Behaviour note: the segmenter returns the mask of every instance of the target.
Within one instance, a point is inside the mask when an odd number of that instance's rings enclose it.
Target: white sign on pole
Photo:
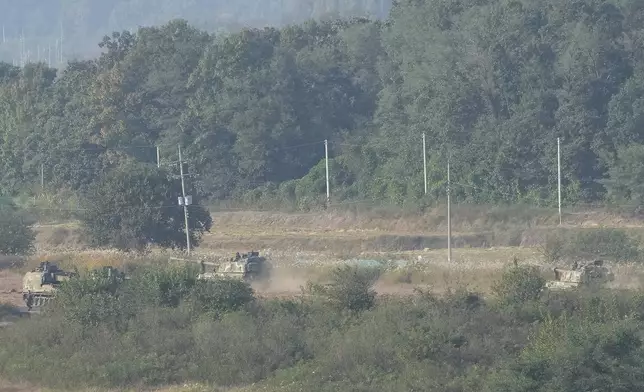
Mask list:
[[[178,202],[179,206],[184,206],[192,205],[192,197],[191,195],[187,195],[185,198],[181,196],[178,197]]]

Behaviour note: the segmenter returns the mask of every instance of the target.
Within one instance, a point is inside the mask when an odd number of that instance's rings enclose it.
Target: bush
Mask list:
[[[371,269],[348,266],[344,266],[336,269],[331,273],[330,282],[324,285],[314,284],[309,285],[311,292],[324,296],[330,304],[339,310],[347,310],[353,312],[360,312],[372,308],[375,303],[376,293],[371,289],[377,279],[378,273]]]
[[[510,306],[521,305],[529,301],[533,301],[539,298],[545,284],[545,280],[542,276],[538,268],[534,266],[513,266],[505,271],[499,281],[492,288],[494,294],[498,297],[501,304]]]
[[[579,232],[571,243],[570,255],[588,258],[604,258],[611,259],[615,261],[631,261],[640,259],[640,254],[639,243],[628,235],[624,230],[616,229],[596,229],[598,230],[583,231]]]
[[[639,247],[639,241],[631,237],[622,229],[593,229],[580,231],[573,235],[560,231],[548,235],[540,247],[540,252],[548,262],[553,262],[558,261],[564,258],[583,259],[607,259],[619,262],[626,261],[633,261],[641,259],[641,251]]]
[[[525,348],[519,357],[506,362],[503,367],[489,376],[487,391],[600,391],[635,391],[644,389],[644,376],[642,342],[636,327],[631,321],[597,323],[576,319],[559,318],[545,321],[533,337],[530,345]]]
[[[237,311],[249,304],[254,300],[254,291],[248,283],[242,281],[230,279],[223,279],[211,281],[198,281],[192,289],[188,297],[190,303],[194,312],[198,313],[211,312],[218,314]]]
[[[207,383],[225,387],[246,387],[268,391],[308,391],[312,392],[389,390],[394,391],[478,391],[615,390],[611,385],[623,385],[625,390],[641,390],[644,377],[644,352],[642,347],[641,294],[568,292],[536,302],[539,277],[537,269],[517,266],[507,269],[496,288],[497,295],[508,304],[522,305],[517,312],[489,305],[481,295],[462,289],[443,296],[423,294],[408,298],[385,298],[376,302],[370,284],[378,277],[378,270],[349,267],[335,270],[324,294],[339,308],[353,311],[347,315],[310,298],[254,300],[250,287],[244,282],[229,280],[207,282],[195,281],[189,268],[139,267],[128,280],[114,289],[98,282],[79,279],[64,285],[53,313],[19,321],[15,325],[0,329],[0,375],[3,380],[30,381],[65,390],[92,387],[108,389],[133,388],[143,390],[167,384]],[[522,311],[538,306],[542,317],[527,320]]]
[[[132,275],[132,279],[124,289],[125,293],[131,301],[135,302],[142,306],[177,307],[191,292],[197,282],[198,268],[190,266],[173,267],[144,267],[140,268]]]

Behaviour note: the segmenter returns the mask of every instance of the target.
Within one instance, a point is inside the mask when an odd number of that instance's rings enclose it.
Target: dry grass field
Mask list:
[[[505,209],[500,207],[489,208],[457,206],[453,214],[453,250],[451,263],[447,261],[445,216],[440,208],[422,214],[385,210],[359,210],[300,213],[238,211],[212,211],[213,227],[195,251],[195,257],[229,257],[236,252],[256,250],[269,257],[275,268],[273,283],[262,295],[295,295],[308,280],[322,280],[329,270],[340,263],[381,263],[388,267],[375,287],[379,293],[411,293],[415,287],[441,292],[456,288],[466,288],[487,294],[504,268],[516,260],[520,263],[540,266],[548,278],[554,265],[546,262],[538,247],[546,234],[558,227],[556,211],[514,207]],[[109,264],[124,269],[128,263],[147,262],[164,262],[177,253],[152,249],[145,255],[126,254],[110,250],[87,249],[84,243],[76,222],[37,226],[37,254],[18,269],[12,268],[11,272],[22,273],[44,259],[58,261],[63,267],[92,268]],[[639,238],[644,232],[644,222],[636,218],[605,211],[568,212],[565,217],[564,230],[584,230],[600,227],[623,227]],[[623,287],[638,288],[644,273],[636,264],[623,263],[617,266],[617,284]],[[4,277],[8,280],[16,284],[15,276]]]

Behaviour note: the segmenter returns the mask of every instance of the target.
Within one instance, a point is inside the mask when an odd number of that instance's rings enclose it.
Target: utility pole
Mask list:
[[[188,212],[187,207],[190,203],[190,199],[186,197],[185,188],[182,157],[180,144],[178,148],[179,154],[179,159],[180,171],[182,190],[182,196],[180,199],[179,204],[183,206],[184,211],[185,229],[187,245],[187,252],[190,256],[190,233],[188,223]]]
[[[450,158],[448,155],[447,174],[447,214],[448,236],[448,262],[451,262],[452,258],[451,233],[451,194],[450,196],[451,191],[450,166]]]
[[[428,192],[427,175],[427,164],[426,157],[427,159],[426,148],[426,136],[424,132],[423,135],[423,155],[424,175],[424,192],[426,196]]]
[[[3,43],[6,43],[5,29],[5,25],[3,25],[2,30],[2,35]]]
[[[561,157],[560,142],[560,138],[557,138],[557,146],[558,168],[558,200],[559,222],[560,227],[562,224],[562,219],[561,198]]]
[[[330,203],[330,198],[329,177],[329,168],[328,147],[328,140],[325,139],[324,144],[325,142],[325,156],[326,176],[326,196],[327,208],[329,207]]]
[[[160,168],[160,151],[158,146],[156,146],[157,165],[158,168]]]
[[[41,193],[44,193],[44,166],[41,162],[41,171],[40,175],[41,179]]]
[[[61,19],[60,26],[60,63],[62,67],[63,59],[63,22]]]
[[[20,42],[20,66],[24,68],[25,62],[24,37],[24,33],[25,32],[21,31]]]

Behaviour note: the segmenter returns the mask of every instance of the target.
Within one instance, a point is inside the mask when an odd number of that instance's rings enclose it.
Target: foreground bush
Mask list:
[[[376,294],[372,287],[378,277],[379,271],[373,269],[345,266],[332,271],[328,284],[314,284],[309,287],[310,291],[325,298],[328,303],[338,310],[346,310],[352,312],[359,312],[374,307]]]
[[[526,302],[536,300],[540,295],[545,285],[546,281],[542,276],[538,268],[534,266],[514,266],[505,270],[500,280],[493,286],[492,290],[502,304],[507,305],[520,305]]]
[[[642,389],[644,360],[641,337],[644,333],[644,296],[621,293],[598,293],[566,292],[543,298],[535,294],[539,275],[530,267],[511,267],[498,284],[496,296],[485,300],[482,296],[463,290],[441,296],[422,294],[409,298],[372,298],[369,283],[374,275],[353,269],[337,270],[333,287],[343,288],[341,298],[361,298],[365,301],[346,301],[343,306],[357,304],[350,312],[338,311],[338,302],[315,296],[292,300],[257,300],[246,283],[234,281],[195,282],[188,269],[174,268],[141,269],[116,290],[79,279],[76,286],[68,285],[49,315],[19,322],[16,326],[0,330],[0,376],[5,379],[26,380],[67,389],[94,386],[113,388],[199,382],[228,387],[260,383],[264,391],[451,391],[455,392],[496,391],[621,391]],[[499,303],[517,309],[539,309],[539,316],[528,320],[521,311],[508,312]]]

